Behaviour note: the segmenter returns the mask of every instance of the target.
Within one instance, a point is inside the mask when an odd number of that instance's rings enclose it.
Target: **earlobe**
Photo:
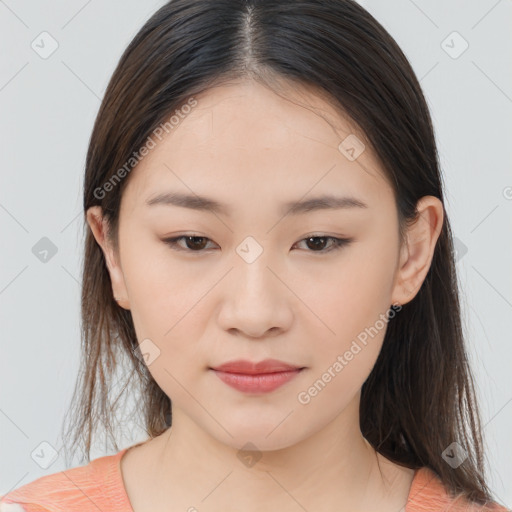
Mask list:
[[[409,302],[415,297],[422,285],[431,265],[437,241],[442,229],[444,218],[444,208],[442,202],[435,196],[424,196],[417,203],[418,218],[408,229],[405,243],[400,252],[400,260],[392,298],[392,302],[402,304]]]
[[[103,215],[102,210],[100,206],[93,206],[88,209],[86,215],[88,224],[96,241],[101,248],[104,255],[111,281],[112,286],[113,298],[119,306],[129,310],[129,303],[128,296],[124,280],[124,276],[113,247],[108,237],[108,222]]]

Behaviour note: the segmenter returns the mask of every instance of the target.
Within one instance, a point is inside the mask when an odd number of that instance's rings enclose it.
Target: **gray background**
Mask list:
[[[100,100],[120,55],[147,18],[165,2],[74,0],[47,2],[0,0],[0,99],[2,155],[0,197],[0,226],[2,238],[0,277],[1,350],[0,365],[0,494],[40,477],[65,469],[62,453],[47,468],[36,454],[52,452],[50,446],[61,449],[60,428],[78,371],[80,271],[82,252],[82,179],[86,149]],[[369,0],[361,2],[397,40],[419,77],[433,116],[446,187],[446,207],[456,238],[464,320],[481,403],[491,487],[501,503],[512,504],[512,477],[510,472],[512,409],[511,363],[512,295],[512,175],[511,170],[512,116],[512,0],[447,1]],[[144,437],[134,424],[126,426],[125,447]],[[53,43],[59,47],[47,57]],[[106,454],[99,448],[92,457]]]

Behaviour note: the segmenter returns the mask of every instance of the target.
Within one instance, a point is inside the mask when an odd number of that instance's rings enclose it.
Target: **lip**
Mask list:
[[[263,393],[270,392],[285,384],[299,374],[304,368],[293,365],[274,359],[268,359],[255,363],[243,360],[230,361],[211,369],[223,382],[239,391],[247,393]]]
[[[253,362],[245,360],[233,360],[212,368],[213,370],[217,370],[223,372],[251,375],[266,374],[280,372],[292,371],[300,369],[301,367],[294,365],[292,365],[276,359],[266,359],[258,362]]]

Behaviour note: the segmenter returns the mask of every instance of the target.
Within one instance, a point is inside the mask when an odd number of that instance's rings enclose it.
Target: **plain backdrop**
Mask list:
[[[0,270],[1,357],[0,364],[0,494],[42,476],[66,469],[61,452],[60,427],[75,383],[79,358],[79,325],[80,267],[82,255],[82,182],[87,145],[100,102],[120,55],[148,17],[165,2],[153,0],[88,0],[22,1],[0,0],[0,136],[2,151],[0,194],[1,261]],[[512,2],[508,0],[441,1],[411,0],[369,0],[361,2],[398,41],[420,80],[433,117],[446,188],[446,209],[455,234],[466,332],[481,404],[490,484],[501,504],[512,504],[512,478],[510,467],[512,452],[512,272],[512,57]],[[54,462],[43,468],[36,455],[52,448],[58,450]],[[124,447],[141,438],[136,426],[127,425]],[[108,454],[99,448],[92,457]]]

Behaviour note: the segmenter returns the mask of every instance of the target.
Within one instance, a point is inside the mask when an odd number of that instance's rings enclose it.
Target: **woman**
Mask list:
[[[92,133],[86,164],[84,206],[87,229],[83,275],[83,373],[75,394],[76,424],[71,423],[72,447],[82,442],[88,464],[33,481],[3,497],[2,507],[21,506],[27,511],[80,509],[142,512],[160,510],[300,510],[333,511],[506,510],[495,502],[484,478],[480,420],[462,331],[450,224],[444,208],[441,176],[430,114],[415,74],[394,40],[372,16],[353,1],[173,0],[157,11],[130,43],[110,81]],[[109,386],[117,368],[128,368],[140,383],[140,403],[149,439],[90,462],[91,437],[100,419],[108,433],[114,431],[116,406]]]

